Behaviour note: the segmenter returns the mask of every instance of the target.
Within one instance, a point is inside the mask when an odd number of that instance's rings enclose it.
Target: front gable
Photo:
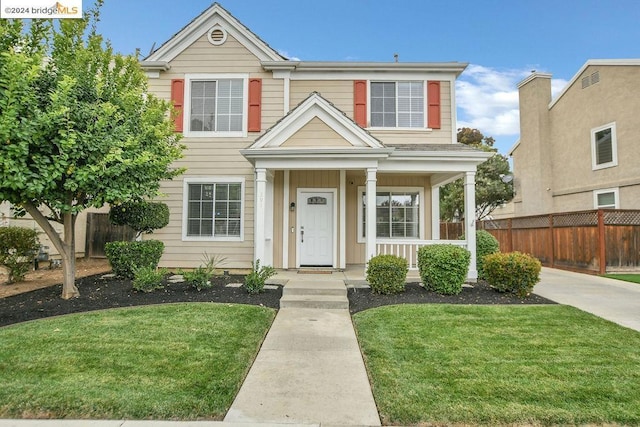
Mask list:
[[[281,145],[283,147],[315,147],[319,146],[328,147],[352,147],[352,145],[333,129],[317,116],[306,124]]]
[[[223,45],[230,36],[242,45],[261,61],[287,61],[279,54],[217,3],[207,9],[145,59],[142,64],[168,63],[174,59],[186,49],[197,41],[206,39],[211,45]]]
[[[309,148],[324,148],[328,145],[349,148],[385,148],[382,143],[362,128],[319,94],[314,92],[294,109],[259,138],[255,142],[248,150],[254,150],[264,148],[292,147],[293,146]],[[306,135],[314,134],[313,142],[308,141]],[[326,143],[326,139],[332,142]]]

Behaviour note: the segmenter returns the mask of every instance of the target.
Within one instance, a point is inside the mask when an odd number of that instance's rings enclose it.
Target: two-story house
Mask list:
[[[395,253],[407,257],[415,268],[416,247],[439,240],[439,187],[464,175],[466,190],[467,218],[473,218],[476,166],[490,155],[456,143],[455,80],[467,65],[455,62],[433,63],[308,62],[285,59],[216,2],[141,62],[149,77],[150,92],[173,102],[177,110],[176,129],[184,135],[185,157],[175,165],[186,168],[186,174],[161,186],[172,214],[169,226],[153,234],[167,245],[160,265],[186,268],[200,265],[203,252],[227,256],[226,268],[248,268],[254,259],[281,269],[319,266],[340,269],[350,264],[364,264],[377,253]],[[468,277],[475,279],[475,239],[463,242],[474,255]],[[475,236],[474,221],[468,223],[466,236]]]
[[[588,60],[554,100],[551,96],[551,74],[533,73],[518,84],[520,101],[520,139],[511,150],[515,180],[514,216],[586,210],[602,208],[640,209],[640,151],[637,143],[640,112],[640,59],[622,60]]]

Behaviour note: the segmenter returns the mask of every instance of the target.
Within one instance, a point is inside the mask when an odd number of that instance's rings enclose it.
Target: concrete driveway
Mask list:
[[[559,303],[569,305],[640,332],[640,284],[633,283],[586,274],[577,273],[546,267],[542,269],[540,282],[534,287],[534,293]]]

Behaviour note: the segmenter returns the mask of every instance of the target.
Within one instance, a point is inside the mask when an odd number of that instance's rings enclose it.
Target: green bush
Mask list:
[[[153,230],[165,227],[169,222],[169,209],[167,205],[163,203],[159,203],[143,201],[134,201],[112,206],[109,213],[109,218],[112,223],[116,225],[128,225],[139,234],[144,233],[151,233]]]
[[[478,278],[485,279],[484,270],[484,257],[487,255],[499,252],[500,250],[499,243],[497,239],[492,235],[488,232],[484,230],[476,230],[476,243],[477,265]]]
[[[260,267],[260,260],[256,260],[255,265],[252,261],[252,268],[250,273],[245,276],[245,286],[248,293],[253,294],[257,294],[263,291],[266,280],[276,274],[276,272],[274,268],[270,266],[264,266]]]
[[[9,283],[22,281],[29,270],[32,262],[39,249],[39,241],[35,230],[26,228],[10,226],[8,227],[0,227],[0,265],[7,269]]]
[[[407,273],[408,271],[408,263],[406,259],[393,255],[378,255],[370,259],[367,267],[366,276],[367,281],[370,285],[373,293],[382,294],[392,294],[404,292]]]
[[[150,267],[154,269],[157,267],[163,252],[164,246],[163,242],[156,240],[149,240],[145,241],[135,241],[129,242],[119,241],[106,243],[105,248],[105,252],[115,274],[121,277],[134,279],[135,271],[142,267]]]
[[[226,259],[227,258],[216,255],[211,257],[205,252],[203,256],[204,265],[198,267],[192,271],[181,272],[186,282],[199,291],[203,289],[208,289],[213,286],[211,279],[216,273],[217,269],[223,264]]]
[[[517,252],[507,253],[497,253],[486,256],[484,260],[484,270],[487,282],[493,287],[499,291],[513,293],[522,298],[528,296],[532,291],[535,285],[540,279],[541,264],[539,260],[529,255]]]
[[[441,294],[450,295],[455,295],[460,293],[468,272],[470,261],[470,252],[460,246],[449,244],[435,244],[421,247],[418,252],[418,265],[421,278],[426,289],[434,291]]]
[[[164,287],[163,280],[167,273],[167,269],[157,269],[149,266],[145,266],[139,268],[135,271],[132,286],[135,291],[150,292]]]

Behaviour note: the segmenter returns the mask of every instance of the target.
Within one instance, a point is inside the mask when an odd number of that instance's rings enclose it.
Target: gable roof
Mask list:
[[[640,59],[590,59],[582,66],[569,82],[549,105],[549,108],[552,108],[568,90],[580,77],[589,66],[640,66]]]
[[[288,60],[272,48],[221,6],[219,3],[215,2],[143,60],[141,65],[150,64],[167,63],[173,59],[191,44],[204,35],[215,25],[220,25],[262,61],[286,61]]]
[[[309,96],[271,127],[250,146],[248,150],[279,147],[298,131],[315,118],[319,118],[330,128],[351,144],[352,148],[384,148],[384,144],[357,124],[343,112],[317,92],[312,92]]]

